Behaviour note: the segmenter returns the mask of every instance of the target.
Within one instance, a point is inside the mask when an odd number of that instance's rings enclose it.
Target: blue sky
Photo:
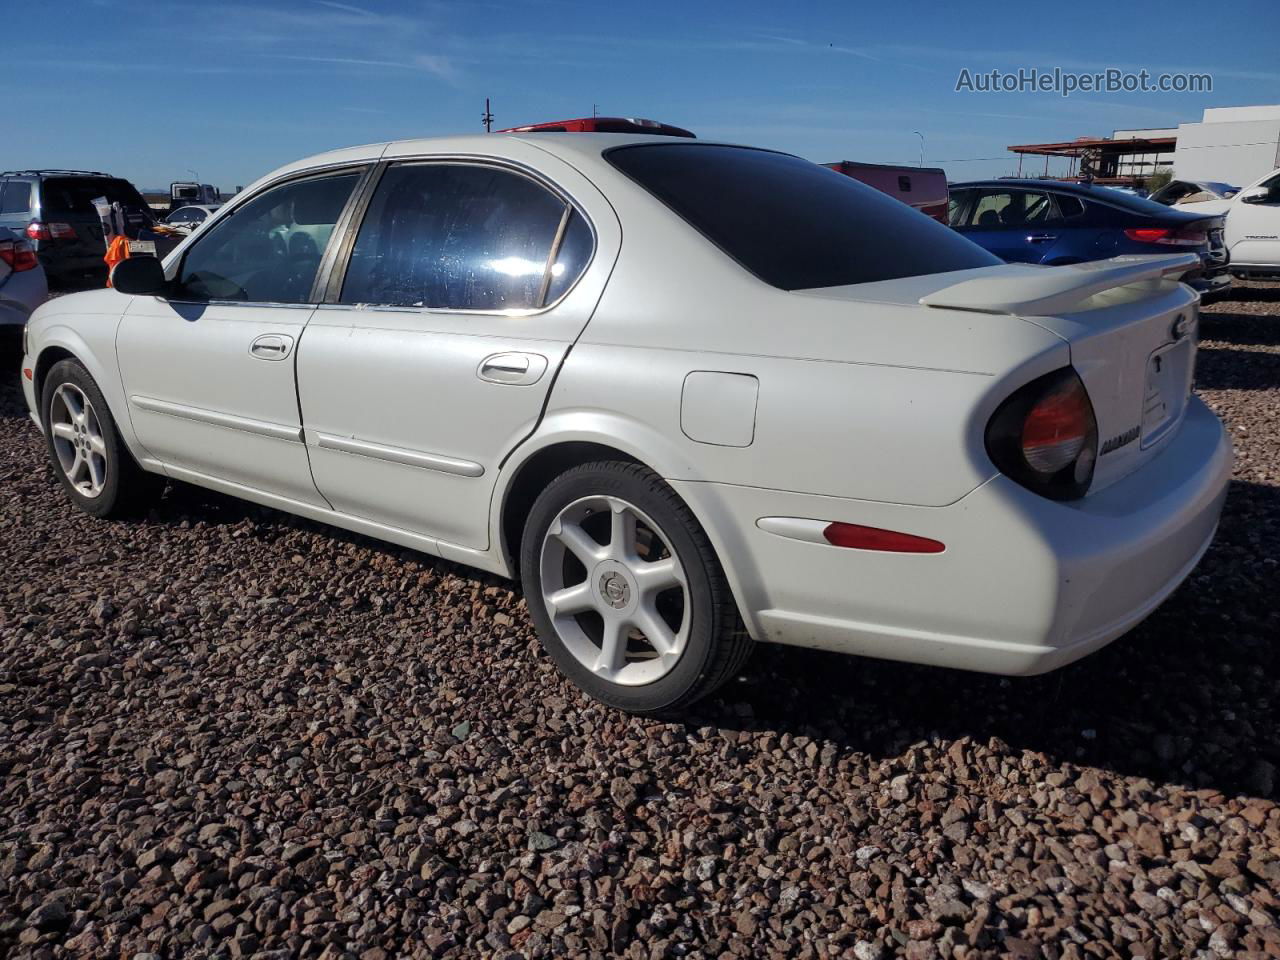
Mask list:
[[[1280,103],[1280,30],[1274,0],[1240,0],[1224,19],[1199,3],[1166,0],[1139,13],[1127,9],[1091,16],[1029,2],[911,3],[656,2],[624,4],[586,0],[448,3],[429,0],[297,0],[174,2],[155,0],[45,0],[7,4],[2,14],[7,79],[0,103],[0,167],[69,166],[111,170],[149,188],[192,175],[227,189],[312,152],[355,143],[479,130],[484,97],[491,96],[497,127],[591,114],[653,117],[691,128],[701,136],[775,147],[817,160],[916,162],[923,132],[926,163],[944,165],[953,180],[1013,172],[1005,146],[1198,120],[1205,106]],[[1057,66],[1067,70],[1128,69],[1207,72],[1214,77],[1213,93],[991,94],[954,92],[958,72]]]

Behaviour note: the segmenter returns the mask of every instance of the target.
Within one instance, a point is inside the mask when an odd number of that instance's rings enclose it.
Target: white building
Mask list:
[[[1280,105],[1211,108],[1205,109],[1201,123],[1181,123],[1176,130],[1177,140],[1174,161],[1175,177],[1188,180],[1211,180],[1246,186],[1280,166]],[[1124,132],[1116,131],[1117,138]]]

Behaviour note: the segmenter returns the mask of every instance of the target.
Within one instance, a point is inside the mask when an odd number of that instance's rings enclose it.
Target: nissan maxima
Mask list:
[[[115,266],[112,288],[67,296],[40,307],[27,327],[23,365],[25,397],[68,498],[102,519],[138,508],[168,479],[196,484],[519,580],[546,652],[577,686],[602,702],[637,713],[674,710],[710,692],[738,671],[754,642],[779,643],[1003,674],[1038,674],[1085,656],[1137,625],[1186,578],[1214,537],[1232,460],[1222,424],[1193,393],[1199,299],[1178,277],[1200,266],[1195,254],[1124,258],[1059,267],[1006,264],[956,232],[851,178],[778,151],[654,136],[536,132],[397,142],[329,152],[277,170],[236,197],[163,261],[138,256]]]

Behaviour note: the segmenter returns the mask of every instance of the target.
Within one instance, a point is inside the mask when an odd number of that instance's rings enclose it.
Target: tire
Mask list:
[[[718,559],[696,518],[671,487],[649,469],[634,463],[606,461],[580,465],[558,476],[537,498],[526,521],[521,544],[521,578],[529,610],[544,648],[563,673],[588,695],[609,706],[638,715],[676,711],[711,693],[739,672],[752,648]]]
[[[142,470],[124,445],[106,401],[96,383],[81,363],[71,358],[56,363],[46,376],[42,390],[40,411],[51,465],[71,500],[81,510],[100,519],[130,515],[157,497],[164,480]]]

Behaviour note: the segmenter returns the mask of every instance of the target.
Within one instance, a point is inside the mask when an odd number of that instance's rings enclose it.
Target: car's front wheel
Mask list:
[[[52,466],[71,499],[81,510],[98,517],[111,517],[129,513],[157,491],[161,481],[138,466],[125,446],[99,387],[82,364],[67,358],[55,364],[44,381],[40,410]]]
[[[596,462],[571,469],[552,482],[537,499],[526,522],[521,551],[521,568],[526,600],[544,646],[563,673],[588,694],[606,704],[635,713],[652,713],[680,708],[713,691],[741,668],[752,644],[739,619],[725,576],[701,526],[675,492],[654,473],[634,463]]]

